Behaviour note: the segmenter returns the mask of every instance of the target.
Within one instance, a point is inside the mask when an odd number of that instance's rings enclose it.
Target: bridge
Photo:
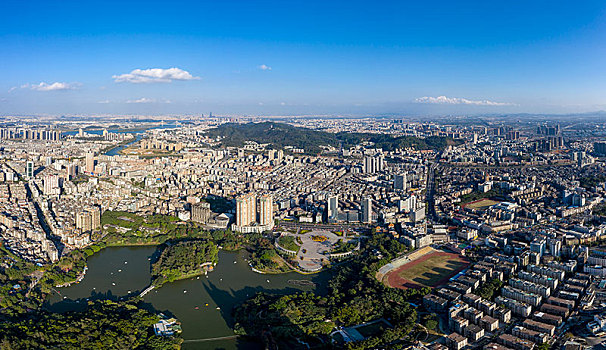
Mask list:
[[[140,293],[139,297],[143,297],[148,293],[154,289],[156,287],[153,285],[148,286],[145,290],[144,290]]]
[[[193,339],[188,339],[183,341],[183,343],[203,342],[217,341],[222,340],[227,340],[236,339],[240,336],[238,335],[232,335],[228,336],[218,337],[213,338]]]

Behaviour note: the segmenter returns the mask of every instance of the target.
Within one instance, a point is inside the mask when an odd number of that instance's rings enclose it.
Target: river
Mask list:
[[[110,156],[118,155],[121,150],[140,140],[145,132],[145,131],[153,129],[171,129],[179,127],[175,124],[167,124],[160,126],[155,126],[132,130],[124,129],[109,129],[108,132],[134,134],[136,139],[123,145],[113,148],[103,154]],[[102,129],[95,129],[93,130],[86,130],[86,133],[96,135],[102,135],[104,130]],[[79,132],[75,131],[67,131],[62,134],[67,135],[75,135]]]
[[[131,141],[125,144],[112,148],[108,151],[104,153],[105,155],[112,156],[119,155],[119,152],[123,149],[137,142],[142,139],[142,134],[133,132],[134,135],[135,133],[135,138]]]
[[[266,275],[253,272],[245,261],[245,252],[233,252],[219,251],[219,262],[214,271],[209,273],[207,278],[203,276],[166,284],[159,289],[152,291],[143,298],[154,309],[171,313],[182,323],[183,337],[186,341],[183,345],[183,349],[261,349],[261,345],[236,339],[204,342],[187,342],[192,340],[230,336],[234,334],[231,328],[233,321],[231,314],[233,307],[259,291],[284,294],[299,291],[316,291],[324,294],[329,273],[325,272],[314,275],[302,275],[295,273],[275,275]],[[130,295],[136,295],[151,283],[150,262],[156,253],[156,246],[143,247],[116,247],[106,248],[88,259],[88,271],[81,283],[57,290],[62,294],[53,293],[47,300],[46,307],[52,311],[61,312],[82,309],[86,304],[86,298],[118,298]],[[295,286],[288,280],[313,280],[317,286]]]

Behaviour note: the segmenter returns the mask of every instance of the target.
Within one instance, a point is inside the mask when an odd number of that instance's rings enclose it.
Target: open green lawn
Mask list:
[[[454,254],[431,254],[427,257],[421,257],[418,261],[414,261],[405,265],[397,272],[399,277],[413,282],[422,286],[433,287],[443,283],[463,268],[468,265],[468,262]]]
[[[278,242],[280,246],[288,250],[298,252],[300,248],[300,246],[296,244],[295,239],[295,237],[286,235],[279,237],[279,242]]]
[[[463,205],[477,200],[491,198],[498,195],[499,193],[495,190],[493,189],[487,192],[474,191],[468,194],[460,196],[460,201],[461,199],[460,205]]]

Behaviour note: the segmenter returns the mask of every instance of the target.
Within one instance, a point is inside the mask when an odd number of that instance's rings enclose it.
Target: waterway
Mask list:
[[[219,262],[214,271],[209,273],[207,278],[203,276],[166,284],[160,288],[152,291],[143,298],[150,308],[172,314],[182,323],[183,337],[186,341],[182,347],[187,350],[200,349],[261,349],[261,344],[235,339],[212,341],[190,341],[202,339],[233,336],[233,319],[231,314],[233,307],[260,291],[283,294],[299,291],[315,291],[319,293],[325,293],[329,272],[324,272],[313,275],[302,275],[295,273],[272,275],[259,274],[252,271],[245,261],[246,253],[219,251]],[[60,312],[82,309],[86,304],[86,299],[103,298],[117,299],[132,295],[137,295],[151,283],[150,264],[157,253],[155,245],[143,247],[114,247],[105,249],[89,258],[87,274],[81,282],[65,288],[60,288],[48,298],[46,305],[51,311]],[[306,286],[294,285],[289,280],[307,280],[315,282],[316,286]]]
[[[119,152],[124,149],[137,142],[141,140],[143,134],[139,133],[133,133],[136,134],[134,139],[132,141],[122,145],[112,148],[108,151],[104,153],[104,154],[108,156],[112,156],[119,155]]]
[[[134,134],[136,139],[126,144],[111,149],[107,152],[103,154],[111,156],[119,155],[119,152],[123,149],[138,141],[142,138],[145,131],[152,129],[170,129],[178,127],[177,125],[173,124],[164,124],[166,125],[149,127],[141,129],[130,130],[124,129],[109,129],[108,132],[117,133],[121,133]],[[94,130],[86,130],[86,133],[96,135],[102,135],[104,130],[100,129],[96,129]],[[75,131],[68,131],[63,133],[65,135],[75,135],[79,132]]]

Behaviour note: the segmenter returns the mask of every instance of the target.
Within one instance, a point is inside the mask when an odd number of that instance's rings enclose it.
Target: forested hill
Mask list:
[[[273,148],[281,149],[287,146],[304,149],[308,153],[316,153],[320,151],[320,146],[347,147],[358,145],[364,142],[372,142],[375,147],[390,151],[400,148],[413,147],[420,150],[432,149],[437,150],[442,150],[449,145],[461,144],[462,141],[450,138],[434,136],[423,139],[410,136],[393,137],[389,135],[364,133],[331,133],[293,126],[287,124],[270,122],[241,124],[229,123],[207,131],[209,137],[221,137],[224,146],[238,147],[243,146],[245,141],[254,141],[261,144],[270,143]]]
[[[243,145],[245,141],[254,141],[261,144],[270,143],[275,148],[280,149],[286,146],[292,146],[296,148],[312,149],[319,150],[319,146],[323,145],[338,146],[340,142],[336,139],[335,134],[303,128],[295,127],[288,124],[269,122],[258,123],[238,124],[232,123],[224,124],[207,132],[210,137],[224,137],[222,141],[224,146],[232,146],[239,147]]]
[[[432,136],[425,138],[419,138],[412,136],[404,136],[394,137],[390,135],[382,134],[360,133],[339,133],[335,135],[340,141],[344,147],[347,147],[365,142],[373,142],[373,147],[382,149],[385,151],[393,151],[397,149],[401,149],[413,147],[418,150],[432,150],[441,151],[450,145],[459,145],[464,142],[461,140],[455,140],[448,137]]]

